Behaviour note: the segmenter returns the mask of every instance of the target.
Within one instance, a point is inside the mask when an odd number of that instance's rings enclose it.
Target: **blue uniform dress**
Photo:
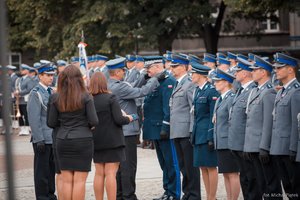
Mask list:
[[[173,139],[160,139],[160,132],[163,130],[169,133],[170,131],[170,127],[169,123],[170,119],[170,115],[169,100],[173,90],[176,81],[173,77],[169,77],[160,82],[160,86],[151,93],[145,97],[144,105],[143,140],[153,140],[156,148],[157,157],[161,168],[163,172],[163,186],[166,195],[175,197],[176,199],[180,199],[180,174],[179,165],[177,159],[176,150],[174,144]]]
[[[201,90],[199,87],[197,87],[194,94],[194,99],[193,103],[194,107],[194,124],[191,139],[193,145],[194,153],[194,163],[193,163],[195,167],[217,167],[217,155],[216,150],[209,151],[208,146],[209,141],[214,142],[213,135],[213,126],[212,119],[214,111],[214,107],[219,94],[211,83],[207,82]]]

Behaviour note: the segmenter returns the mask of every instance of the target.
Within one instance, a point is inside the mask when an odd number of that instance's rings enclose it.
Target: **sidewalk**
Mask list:
[[[12,135],[15,170],[15,184],[17,200],[30,200],[34,199],[33,172],[33,153],[31,143],[29,142],[30,138],[29,136],[24,136],[20,137],[15,134]],[[136,182],[136,193],[139,199],[140,200],[152,200],[152,198],[160,196],[163,192],[162,185],[162,173],[157,160],[155,150],[144,149],[138,148],[138,166]],[[6,185],[6,179],[4,165],[5,162],[4,157],[4,148],[5,146],[3,134],[0,137],[0,200],[6,199],[7,190]],[[86,200],[95,200],[93,192],[93,183],[94,167],[93,165],[92,170],[89,174],[86,186]],[[222,175],[219,175],[219,179],[217,195],[217,199],[220,200],[226,199],[226,193]],[[203,183],[201,179],[201,187],[202,199],[205,199],[205,191]],[[241,194],[239,199],[242,199]]]

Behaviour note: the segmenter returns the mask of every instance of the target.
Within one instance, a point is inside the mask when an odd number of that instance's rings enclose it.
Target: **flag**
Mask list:
[[[79,51],[79,57],[80,69],[83,76],[86,81],[87,85],[89,82],[89,76],[88,71],[89,73],[87,66],[88,62],[85,48],[87,45],[86,43],[82,42],[81,41],[78,45]]]

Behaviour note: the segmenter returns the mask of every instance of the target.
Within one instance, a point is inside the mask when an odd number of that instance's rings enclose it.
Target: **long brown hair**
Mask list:
[[[108,89],[107,88],[107,80],[103,73],[101,72],[97,72],[93,74],[90,80],[89,92],[93,95],[95,95],[105,93],[109,93]]]
[[[88,94],[80,71],[79,68],[74,65],[71,64],[66,67],[65,70],[60,73],[58,78],[58,82],[57,93],[58,93],[57,100],[58,110],[61,112],[70,112],[81,109],[83,106],[83,100],[84,94]]]

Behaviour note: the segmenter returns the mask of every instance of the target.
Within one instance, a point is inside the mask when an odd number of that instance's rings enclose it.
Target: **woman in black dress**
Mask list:
[[[120,162],[125,160],[125,141],[122,129],[122,125],[128,124],[134,118],[130,115],[123,115],[119,104],[116,98],[116,96],[110,93],[107,88],[107,82],[104,74],[100,72],[97,72],[91,77],[89,90],[94,97],[94,102],[99,122],[93,131],[94,135],[94,156],[93,158],[96,170],[94,180],[94,189],[96,200],[103,200],[104,188],[104,184],[106,187],[107,196],[108,200],[115,200],[117,188],[116,179],[116,175]]]
[[[57,128],[56,143],[57,158],[59,163],[63,181],[63,193],[62,195],[64,200],[78,199],[79,200],[85,198],[85,186],[88,173],[91,169],[91,163],[93,155],[93,137],[91,129],[98,124],[98,120],[94,105],[93,98],[88,94],[79,68],[73,65],[68,65],[65,70],[59,75],[57,93],[51,95],[49,100],[48,117],[47,122],[49,127],[53,128]]]

